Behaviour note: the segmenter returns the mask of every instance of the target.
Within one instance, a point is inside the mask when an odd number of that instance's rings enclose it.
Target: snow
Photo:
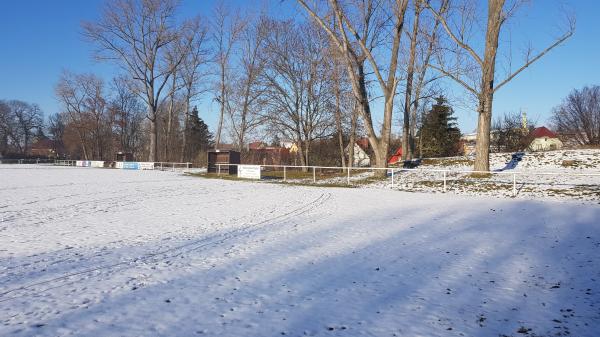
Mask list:
[[[389,171],[387,179],[374,178],[372,170],[354,168],[350,180],[351,185],[365,188],[390,189],[417,192],[440,193],[444,192],[444,171],[446,171],[446,192],[455,194],[509,198],[515,197],[513,190],[513,178],[515,183],[516,198],[535,200],[543,199],[554,200],[576,200],[596,203],[600,202],[600,149],[584,149],[582,150],[564,150],[543,152],[525,153],[521,161],[512,160],[512,153],[493,153],[490,157],[490,167],[494,174],[488,177],[483,176],[473,177],[471,173],[473,164],[472,159],[465,157],[435,158],[423,160],[422,164],[413,169],[394,168],[394,184]],[[288,179],[288,182],[305,184],[324,185],[330,184],[347,185],[347,179],[344,173],[336,177],[318,177],[315,183],[311,177],[300,179]]]
[[[170,172],[13,165],[0,165],[0,335],[5,336],[306,336],[596,336],[600,328],[600,207],[596,204],[568,201],[542,201],[447,194],[423,194],[381,189],[324,188],[198,178]]]

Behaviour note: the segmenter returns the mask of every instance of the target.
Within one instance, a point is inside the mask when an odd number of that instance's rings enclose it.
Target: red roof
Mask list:
[[[248,144],[248,148],[251,150],[255,150],[260,149],[266,147],[266,146],[263,142],[259,141],[255,141],[257,142],[252,142]]]
[[[533,138],[541,138],[545,137],[552,138],[557,138],[557,135],[553,132],[551,131],[547,128],[542,126],[542,127],[535,128],[532,132],[531,135]]]
[[[57,144],[53,140],[47,139],[42,139],[35,142],[31,145],[31,149],[55,149],[57,148]]]
[[[364,151],[367,151],[369,147],[369,139],[365,137],[363,137],[358,139],[357,139],[355,143],[361,147]]]

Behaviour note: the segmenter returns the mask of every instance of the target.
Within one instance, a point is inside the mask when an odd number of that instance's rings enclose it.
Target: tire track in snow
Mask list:
[[[35,296],[45,292],[72,284],[85,279],[88,274],[105,271],[105,273],[99,273],[92,276],[107,276],[124,269],[136,266],[141,263],[157,263],[163,260],[175,258],[187,253],[204,249],[237,238],[254,233],[262,229],[284,223],[294,217],[297,217],[317,209],[331,198],[331,193],[322,193],[319,197],[286,213],[253,224],[249,224],[226,232],[214,235],[160,251],[149,253],[124,261],[100,266],[66,274],[42,281],[0,292],[0,303],[6,302],[28,296]],[[36,289],[37,286],[50,285],[43,289]],[[7,295],[13,295],[8,298]]]

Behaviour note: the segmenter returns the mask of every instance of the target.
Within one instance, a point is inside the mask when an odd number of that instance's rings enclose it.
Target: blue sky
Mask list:
[[[81,38],[80,31],[80,22],[84,20],[96,20],[102,0],[29,0],[11,1],[7,0],[2,2],[0,14],[0,99],[18,99],[39,104],[47,114],[57,112],[60,108],[54,96],[54,86],[63,68],[76,72],[94,72],[108,80],[115,70],[110,64],[94,62],[91,57],[92,46]],[[585,85],[600,84],[600,47],[599,40],[600,26],[597,22],[597,15],[600,11],[600,1],[590,0],[538,0],[522,8],[520,14],[507,28],[505,37],[511,37],[516,55],[513,61],[516,66],[519,62],[518,51],[529,40],[538,50],[544,47],[557,35],[562,24],[561,9],[565,7],[577,16],[577,29],[575,35],[566,43],[546,56],[496,93],[494,104],[494,115],[526,109],[529,117],[539,124],[546,124],[551,111],[571,90]],[[184,0],[181,13],[186,16],[199,14],[209,16],[214,0]],[[476,113],[471,109],[457,103],[456,109],[462,132],[471,132],[476,126]],[[212,128],[215,124],[217,109],[209,104],[211,98],[206,98],[200,108],[202,116]],[[268,4],[273,12],[289,12],[289,1],[283,4],[278,0]],[[240,6],[260,7],[265,1],[231,1]],[[453,88],[451,97],[464,94],[459,88]]]

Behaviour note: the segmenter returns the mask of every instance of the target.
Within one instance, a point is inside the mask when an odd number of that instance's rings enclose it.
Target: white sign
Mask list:
[[[103,168],[104,166],[104,161],[91,161],[90,163],[90,167],[99,168]]]
[[[238,178],[255,179],[261,180],[261,169],[260,165],[239,165],[237,174]]]
[[[139,169],[142,170],[153,170],[154,168],[154,162],[139,162]]]

